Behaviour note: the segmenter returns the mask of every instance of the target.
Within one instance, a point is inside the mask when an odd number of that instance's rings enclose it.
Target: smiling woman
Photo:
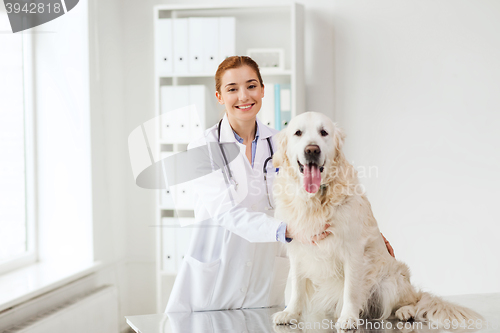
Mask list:
[[[227,117],[232,128],[239,137],[243,139],[243,144],[246,145],[246,157],[253,166],[252,154],[255,154],[255,145],[249,143],[253,142],[256,135],[256,117],[261,108],[264,95],[264,86],[256,63],[248,57],[233,57],[222,63],[216,74],[216,96],[219,103],[225,105]]]

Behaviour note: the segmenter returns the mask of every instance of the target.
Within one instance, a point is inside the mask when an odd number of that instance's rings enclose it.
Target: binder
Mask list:
[[[174,274],[176,273],[178,265],[177,264],[176,239],[176,228],[175,223],[176,219],[170,218],[161,218],[161,235],[162,263],[162,270],[167,273]]]
[[[281,96],[280,91],[281,89],[280,84],[276,84],[275,87],[274,93],[275,99],[274,111],[275,121],[275,129],[280,130],[281,130]]]
[[[203,18],[192,17],[188,19],[189,24],[188,28],[189,32],[189,72],[194,73],[199,73],[203,71],[203,64],[202,60],[203,54],[203,42],[202,40],[204,27],[203,26]]]
[[[160,133],[161,139],[170,142],[174,142],[176,134],[176,113],[172,112],[174,108],[175,91],[173,86],[160,86],[160,101],[161,123],[161,128]]]
[[[180,225],[188,225],[185,227],[180,227],[180,226],[176,228],[176,248],[177,264],[179,268],[182,261],[188,250],[192,232],[194,222],[194,218],[179,218]]]
[[[282,84],[281,86],[280,97],[281,105],[280,109],[281,113],[280,119],[281,117],[280,129],[282,129],[286,127],[291,119],[291,88],[290,84]]]
[[[236,54],[235,47],[235,17],[220,17],[219,20],[219,63],[223,61],[226,57],[232,56]]]
[[[170,187],[166,186],[169,187],[165,189],[161,189],[160,196],[160,205],[162,209],[171,209],[171,210],[175,209],[174,199],[173,198],[175,194],[174,192],[175,188],[176,187]],[[162,152],[160,155],[161,160],[163,160],[174,154],[173,152]],[[176,175],[176,170],[168,170],[168,174],[168,175],[172,175],[174,178]],[[162,170],[165,176],[167,173],[162,166]],[[169,181],[169,179],[167,179],[167,184]]]
[[[206,85],[189,85],[189,104],[194,107],[190,107],[189,122],[190,127],[189,130],[189,134],[190,138],[195,138],[202,134],[206,126],[205,117],[206,107],[205,103],[206,93]]]
[[[172,30],[172,19],[156,19],[155,36],[155,43],[156,47],[155,52],[155,63],[158,73],[162,76],[170,75],[173,71],[173,58],[172,37],[173,39]]]
[[[215,17],[210,17],[206,18],[203,18],[204,22],[203,43],[203,52],[204,50],[203,62],[204,66],[203,71],[207,73],[214,73],[217,69],[220,62],[219,59],[219,18]]]
[[[173,39],[174,69],[174,73],[187,73],[189,68],[188,65],[188,18],[180,18],[178,19],[173,19]]]
[[[173,99],[173,109],[175,113],[174,135],[173,142],[178,143],[187,143],[190,141],[189,134],[189,115],[188,111],[189,101],[189,86],[185,85],[179,86],[174,86],[175,91],[175,95]]]
[[[265,92],[264,97],[262,100],[262,105],[260,110],[257,116],[261,122],[270,127],[273,128],[275,127],[275,118],[274,114],[275,104],[275,93],[274,91],[275,87],[275,83],[269,83],[265,85]]]
[[[190,186],[188,186],[192,183],[188,182],[186,183],[182,183],[175,186],[176,187],[175,192],[175,196],[176,200],[175,201],[177,210],[190,210],[194,208],[193,203],[193,197],[191,194],[192,190]]]

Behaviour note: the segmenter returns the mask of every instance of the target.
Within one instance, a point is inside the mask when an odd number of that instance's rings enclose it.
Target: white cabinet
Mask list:
[[[280,68],[260,69],[265,86],[265,96],[259,117],[276,128],[276,121],[281,119],[273,116],[276,98],[282,99],[289,114],[285,119],[305,111],[304,66],[304,20],[303,5],[292,2],[282,2],[215,4],[206,2],[202,4],[182,5],[159,5],[154,7],[155,49],[155,106],[157,115],[167,113],[174,109],[187,107],[171,117],[163,117],[163,121],[157,128],[158,142],[155,153],[166,158],[184,150],[193,137],[205,129],[214,125],[223,116],[224,108],[216,101],[214,76],[218,65],[225,57],[232,55],[247,55],[248,49],[283,49],[284,66]],[[158,191],[157,202],[157,253],[157,312],[164,312],[173,282],[188,245],[192,227],[179,227],[180,221],[189,222],[194,216],[192,202],[189,198],[190,188],[180,185],[175,188],[176,201],[168,190]],[[277,95],[274,87],[285,87],[290,91]],[[187,105],[196,105],[194,109]]]

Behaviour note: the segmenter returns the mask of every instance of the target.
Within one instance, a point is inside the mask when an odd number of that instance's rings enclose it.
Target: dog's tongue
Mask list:
[[[304,165],[304,186],[305,190],[309,193],[316,193],[319,189],[321,182],[321,176],[320,171],[317,165],[313,164],[307,164],[309,165]]]

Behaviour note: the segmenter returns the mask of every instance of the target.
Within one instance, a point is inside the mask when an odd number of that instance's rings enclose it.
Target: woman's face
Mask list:
[[[255,118],[261,107],[264,94],[264,86],[261,86],[257,75],[251,67],[246,65],[236,68],[226,70],[222,76],[220,92],[215,93],[220,104],[224,104],[229,117],[237,119],[241,121],[248,121]]]

